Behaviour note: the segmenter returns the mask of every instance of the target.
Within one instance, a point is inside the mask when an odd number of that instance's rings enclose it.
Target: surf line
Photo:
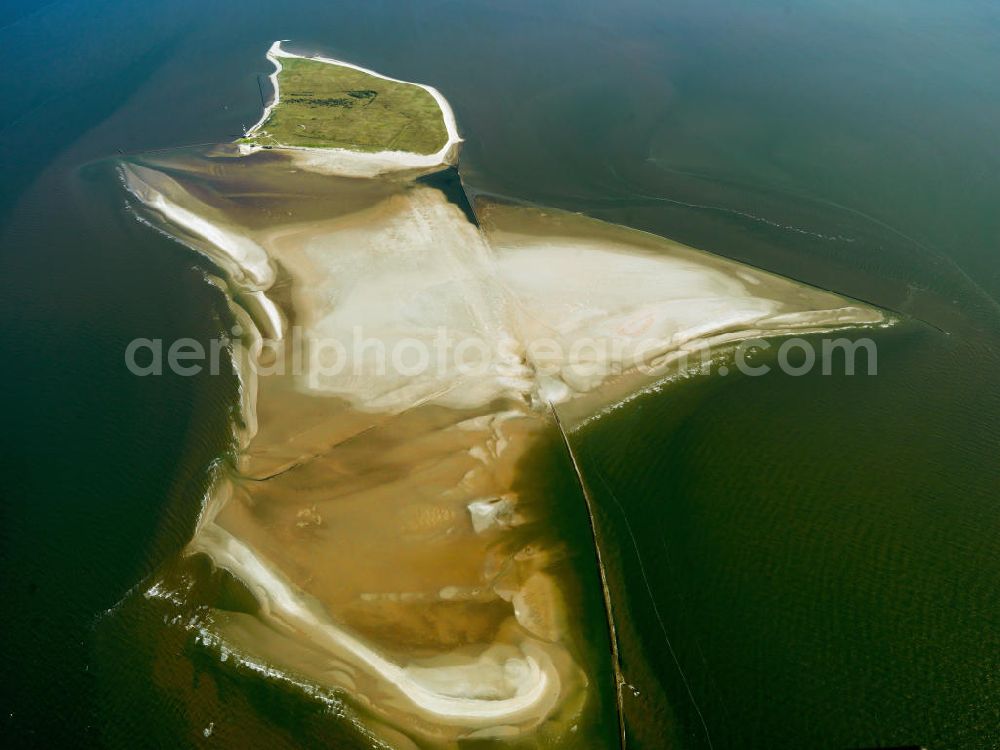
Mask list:
[[[618,640],[607,577],[598,537],[592,498],[584,479],[576,457],[557,411],[548,399],[546,402],[553,417],[566,450],[570,458],[573,468],[584,498],[594,546],[605,608],[616,684],[616,698],[620,746],[621,750],[626,748],[626,736],[624,718],[623,693],[625,682],[621,667]]]

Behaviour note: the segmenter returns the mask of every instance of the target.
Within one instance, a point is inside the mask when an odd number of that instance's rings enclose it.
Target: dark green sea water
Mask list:
[[[842,748],[908,744],[967,749],[1000,747],[1000,211],[1000,8],[991,0],[791,2],[286,2],[72,0],[8,5],[0,22],[3,94],[0,98],[0,290],[4,483],[0,492],[0,547],[4,694],[0,726],[7,746],[246,746],[352,746],[334,717],[286,687],[261,685],[213,662],[148,607],[132,610],[128,595],[185,544],[213,463],[230,445],[228,427],[236,391],[231,376],[135,378],[123,368],[123,348],[132,337],[214,337],[226,324],[224,302],[185,251],[134,221],[98,163],[119,153],[229,140],[260,116],[257,75],[270,72],[263,53],[275,38],[439,88],[452,103],[466,140],[461,169],[467,187],[574,210],[654,232],[900,311],[913,320],[879,335],[878,376],[708,377],[644,397],[572,436],[598,515],[598,531],[609,568],[626,669],[640,693],[628,702],[637,747]]]

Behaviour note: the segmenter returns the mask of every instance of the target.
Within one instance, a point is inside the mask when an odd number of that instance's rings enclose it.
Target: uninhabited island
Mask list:
[[[275,42],[266,55],[276,68],[270,77],[274,92],[272,102],[266,106],[261,118],[239,142],[246,151],[258,148],[277,148],[300,151],[300,158],[318,149],[327,151],[314,164],[326,163],[333,173],[371,175],[392,168],[425,168],[456,162],[460,140],[454,116],[445,98],[434,87],[394,79],[352,64],[319,56],[305,57],[284,50],[279,42]]]
[[[241,340],[232,348],[242,383],[238,458],[219,470],[186,555],[205,555],[244,584],[257,602],[253,612],[216,606],[193,626],[201,643],[258,670],[264,680],[279,676],[341,696],[359,730],[390,746],[447,745],[470,739],[604,747],[620,738],[620,694],[626,681],[615,647],[614,619],[621,606],[607,586],[598,538],[591,537],[586,491],[573,467],[571,431],[647,388],[662,387],[693,357],[707,350],[724,358],[740,340],[889,324],[878,309],[658,237],[575,214],[478,196],[472,206],[454,186],[460,137],[448,102],[434,88],[392,79],[340,61],[294,55],[274,43],[274,103],[238,143],[124,159],[119,171],[142,217],[206,258],[239,323]],[[146,595],[169,596],[169,582],[158,582]]]

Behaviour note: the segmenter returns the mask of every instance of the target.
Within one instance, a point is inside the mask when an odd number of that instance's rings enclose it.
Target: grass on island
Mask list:
[[[447,143],[448,135],[440,107],[432,95],[420,86],[390,81],[347,67],[301,58],[281,58],[282,69],[278,76],[280,102],[255,134],[244,138],[243,142],[266,146],[293,146],[323,148],[341,148],[370,152],[389,150],[428,154],[436,153]]]

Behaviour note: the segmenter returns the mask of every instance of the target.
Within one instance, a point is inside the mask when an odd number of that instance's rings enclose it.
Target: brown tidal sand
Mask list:
[[[551,408],[577,422],[656,380],[635,370],[645,357],[666,357],[708,343],[884,323],[879,310],[658,238],[569,214],[491,203],[477,206],[481,229],[439,191],[402,174],[376,179],[348,179],[305,172],[279,154],[260,153],[239,159],[218,151],[125,162],[122,176],[151,221],[214,261],[223,273],[246,335],[237,357],[244,382],[243,449],[236,466],[221,478],[190,547],[244,581],[261,606],[258,613],[219,612],[212,633],[230,649],[317,684],[344,690],[367,721],[390,732],[394,743],[452,744],[463,739],[511,738],[538,743],[589,741],[575,732],[585,721],[585,708],[612,671],[610,650],[601,669],[586,669],[573,592],[600,586],[590,548],[590,569],[566,561],[579,558],[578,541],[559,537],[553,506],[522,467],[555,431]],[[314,342],[349,341],[359,325],[368,338],[389,347],[412,340],[430,347],[442,328],[452,340],[477,339],[489,348],[489,366],[469,373],[457,360],[415,371],[345,348],[341,355]],[[262,361],[277,373],[255,375],[247,359],[263,336],[276,340]],[[624,345],[621,351],[576,350],[574,343],[584,337]],[[543,356],[530,345],[543,337],[562,345],[558,353]],[[640,356],[629,348],[647,336],[657,345]]]
[[[516,464],[530,445],[533,432],[545,426],[530,414],[521,413],[497,425],[497,418],[471,428],[463,417],[431,406],[411,410],[362,432],[265,480],[236,480],[236,502],[229,502],[214,520],[281,568],[294,584],[342,616],[379,627],[380,611],[399,614],[420,609],[419,620],[401,627],[415,633],[427,628],[458,632],[463,624],[443,622],[433,612],[473,612],[480,631],[486,624],[478,610],[495,612],[499,594],[491,586],[502,573],[507,554],[502,535],[476,533],[467,506],[475,500],[509,497]],[[527,510],[519,507],[508,523],[522,523]],[[384,643],[385,650],[405,646],[395,637]],[[500,454],[491,453],[500,438],[508,443]],[[255,449],[266,454],[267,447],[254,440]],[[477,449],[488,459],[473,457]]]
[[[417,383],[354,374],[318,377],[309,353],[297,365],[291,361],[294,338],[286,334],[277,350],[290,356],[285,373],[254,377],[244,362],[245,390],[254,392],[238,469],[222,479],[192,546],[245,580],[262,605],[259,615],[220,613],[217,632],[229,645],[324,684],[348,690],[355,705],[375,719],[428,742],[449,742],[461,737],[557,736],[575,726],[590,682],[571,655],[579,647],[568,627],[564,591],[576,589],[577,568],[566,564],[565,542],[553,534],[545,499],[519,492],[518,467],[541,434],[552,431],[552,421],[500,387],[481,397],[482,387],[448,383]],[[246,328],[328,331],[338,308],[349,307],[357,276],[384,256],[384,269],[430,280],[434,291],[423,301],[467,314],[476,304],[483,308],[466,327],[488,336],[503,324],[490,310],[491,290],[482,264],[489,262],[477,230],[435,190],[402,183],[328,180],[310,201],[301,197],[298,175],[277,159],[259,158],[256,170],[220,157],[125,167],[132,188],[150,207],[183,206],[181,213],[156,217],[165,228],[211,257],[221,257],[218,242],[234,238],[254,266],[233,275],[247,290],[265,291],[275,310],[251,309],[242,318]],[[375,321],[377,334],[390,339],[398,332],[392,319],[379,320],[378,295],[363,295],[357,315]],[[208,216],[223,234],[199,226],[194,216]],[[319,217],[311,205],[339,205]],[[461,259],[472,248],[473,266]],[[253,330],[245,347],[257,344]]]

